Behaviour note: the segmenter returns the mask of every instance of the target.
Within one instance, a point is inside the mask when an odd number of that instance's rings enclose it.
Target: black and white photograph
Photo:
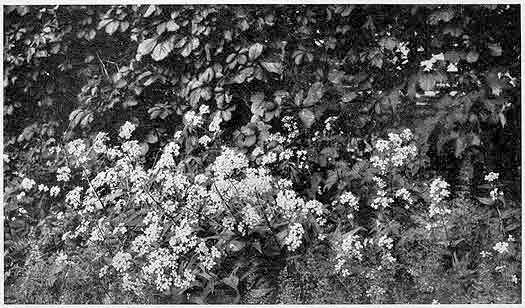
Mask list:
[[[3,6],[3,80],[2,213],[3,276],[2,305],[173,305],[182,304],[335,305],[394,305],[522,304],[522,217],[521,4],[366,3],[211,3],[37,4],[13,1]]]

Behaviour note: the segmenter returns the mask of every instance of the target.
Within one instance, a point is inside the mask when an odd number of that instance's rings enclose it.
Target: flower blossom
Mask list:
[[[136,128],[136,126],[130,122],[128,121],[126,121],[120,128],[119,133],[119,137],[126,139],[130,139],[133,132]]]

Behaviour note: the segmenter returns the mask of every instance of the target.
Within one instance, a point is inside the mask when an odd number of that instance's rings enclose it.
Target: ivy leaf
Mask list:
[[[120,24],[119,21],[113,21],[109,23],[105,28],[106,33],[109,33],[107,34],[112,35],[118,28]]]
[[[156,7],[155,5],[150,5],[146,11],[143,16],[146,18],[150,16],[154,11],[155,13]]]
[[[154,38],[146,39],[139,44],[137,51],[138,54],[143,55],[147,55],[151,53],[155,47],[157,43],[157,37]]]
[[[299,112],[299,116],[305,126],[305,127],[310,128],[315,121],[315,114],[309,109],[303,109]]]
[[[260,63],[268,72],[272,72],[280,75],[282,72],[282,64],[278,62],[260,62]]]
[[[171,37],[171,38],[161,43],[157,44],[157,46],[156,46],[151,54],[151,56],[155,61],[159,61],[167,57],[169,53],[173,50],[174,46],[174,37]]]
[[[239,251],[245,247],[245,243],[240,241],[234,240],[233,240],[228,244],[228,248],[231,252],[235,252]]]
[[[145,142],[153,144],[154,143],[158,142],[159,139],[157,134],[154,130],[150,130],[146,136],[145,138]]]
[[[255,43],[257,44],[253,44],[249,49],[249,59],[253,61],[254,60],[258,58],[262,52],[263,48],[263,45],[259,43]]]
[[[245,68],[238,73],[232,81],[235,83],[240,84],[242,83],[253,74],[253,69],[252,67],[249,67]]]
[[[303,102],[303,106],[307,107],[311,107],[321,99],[324,93],[323,84],[320,82],[315,82],[310,88],[307,96]]]
[[[158,35],[159,35],[163,34],[166,30],[166,23],[164,22],[159,24],[158,24],[156,28],[156,31]]]
[[[172,32],[176,31],[180,28],[178,24],[175,21],[171,20],[166,23],[166,28],[168,32]]]
[[[191,54],[192,48],[192,43],[190,42],[186,44],[185,43],[183,50],[182,49],[181,54],[183,57],[187,57]]]

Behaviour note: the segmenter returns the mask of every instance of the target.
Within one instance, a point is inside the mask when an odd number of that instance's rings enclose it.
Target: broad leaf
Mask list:
[[[299,113],[299,116],[305,126],[305,127],[310,128],[315,121],[315,115],[310,109],[304,108],[306,109],[302,109]]]
[[[151,52],[151,56],[155,61],[159,61],[167,57],[174,47],[174,37],[171,37],[171,38],[161,43],[157,44],[152,53]]]
[[[256,43],[249,48],[249,59],[253,61],[254,60],[258,58],[262,52],[263,48],[263,45],[259,43]]]
[[[265,69],[269,72],[280,74],[282,73],[282,64],[278,62],[260,62],[260,63],[263,67]]]

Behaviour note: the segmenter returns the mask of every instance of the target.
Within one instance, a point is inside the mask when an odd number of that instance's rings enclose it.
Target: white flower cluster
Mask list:
[[[71,170],[69,167],[65,166],[64,167],[58,168],[57,171],[57,181],[61,181],[66,182],[71,178]]]
[[[484,180],[490,183],[491,182],[492,182],[498,179],[499,177],[499,173],[491,172],[489,174],[484,177]]]
[[[88,158],[86,154],[86,145],[83,140],[79,139],[75,139],[67,144],[66,147],[66,152],[74,158],[75,158],[74,163],[77,166],[84,163],[88,160]]]
[[[128,270],[131,265],[131,262],[132,258],[131,254],[124,252],[120,251],[113,257],[112,262],[112,266],[119,272],[124,272]]]
[[[119,137],[123,138],[124,139],[130,139],[133,132],[136,128],[136,126],[130,122],[128,121],[126,121],[120,128],[119,133]]]
[[[299,130],[297,121],[291,116],[283,116],[281,120],[283,123],[283,125],[287,132],[286,138],[288,142],[292,142],[299,134]]]
[[[499,189],[497,188],[493,188],[490,192],[491,199],[494,201],[498,200],[499,197],[503,196],[503,192],[499,191]]]
[[[81,197],[81,193],[83,189],[82,187],[76,187],[67,193],[65,201],[69,204],[76,208],[80,206],[82,202]]]
[[[53,186],[52,188],[51,186],[50,192],[50,196],[53,197],[57,197],[60,192],[60,188],[57,186]]]
[[[396,261],[396,260],[397,259],[392,256],[391,251],[393,248],[393,239],[389,237],[386,234],[382,236],[377,240],[377,244],[381,249],[382,247],[382,261],[388,263],[392,263]]]
[[[79,215],[80,224],[64,234],[63,240],[80,236],[90,245],[102,245],[108,236],[126,238],[130,241],[128,250],[120,251],[113,259],[112,266],[121,276],[124,289],[138,292],[146,284],[153,284],[160,290],[166,290],[172,287],[186,287],[195,281],[195,275],[202,270],[210,270],[222,256],[224,247],[210,245],[197,231],[213,219],[222,231],[230,230],[246,235],[255,228],[277,217],[286,220],[289,227],[289,234],[281,243],[293,252],[301,245],[304,234],[303,224],[313,217],[321,227],[326,223],[323,213],[325,205],[315,200],[305,201],[292,190],[291,182],[271,175],[270,170],[262,166],[250,169],[247,155],[230,148],[223,148],[222,152],[204,173],[193,176],[185,174],[177,159],[180,150],[177,135],[176,141],[167,143],[157,161],[151,168],[145,169],[141,156],[138,141],[129,139],[134,128],[125,124],[121,131],[123,140],[121,146],[105,146],[106,136],[98,134],[94,141],[99,149],[105,148],[105,155],[113,163],[93,176],[85,173],[86,187],[76,187],[67,193],[66,202],[72,206],[67,209],[67,216]],[[140,232],[128,232],[127,224],[112,226],[103,211],[97,211],[104,208],[110,209],[116,214],[128,219],[132,208],[138,209],[135,220],[143,218],[142,223],[138,222]],[[69,153],[79,161],[87,156],[85,144],[79,140],[69,144]],[[187,263],[190,257],[197,257],[197,264]],[[199,113],[209,113],[203,106]],[[274,141],[282,138],[274,134]],[[51,193],[56,193],[55,189],[51,187]]]
[[[232,175],[236,171],[238,171],[248,167],[248,161],[245,155],[230,148],[224,147],[222,151],[221,155],[216,158],[212,166],[212,170],[217,178],[224,178]]]
[[[108,135],[107,133],[103,132],[99,132],[96,136],[93,142],[92,148],[95,153],[100,154],[105,153],[107,149],[107,145],[105,143],[109,140]]]
[[[501,254],[508,252],[509,247],[509,243],[507,242],[499,242],[494,245],[493,250],[494,250]]]
[[[409,191],[405,188],[400,188],[402,189],[398,189],[395,193],[395,197],[398,198],[400,198],[408,203],[404,207],[408,209],[410,205],[412,205],[414,201],[413,200],[411,196]]]
[[[390,250],[391,249],[393,248],[393,239],[389,237],[386,234],[379,238],[377,243],[379,247],[385,248]]]
[[[222,120],[221,113],[219,112],[217,112],[213,118],[209,126],[209,131],[212,132],[218,132],[220,129],[220,123],[221,125],[223,118]]]
[[[33,179],[25,178],[24,178],[21,183],[21,187],[25,190],[31,190],[36,184],[36,183]]]
[[[387,196],[387,192],[383,190],[378,190],[378,197],[374,198],[374,199],[370,205],[371,207],[375,209],[379,209],[380,207],[385,208],[389,207],[394,201],[395,200],[391,197]]]
[[[55,264],[60,265],[64,265],[68,263],[68,258],[67,254],[65,254],[62,250],[58,255],[55,260]]]
[[[430,192],[429,194],[431,201],[429,212],[430,217],[434,217],[436,215],[443,215],[451,213],[449,209],[441,203],[444,199],[450,196],[450,192],[448,189],[450,185],[445,181],[439,178],[436,178],[431,182],[430,187]]]
[[[184,120],[185,125],[192,127],[198,127],[203,123],[203,119],[201,115],[202,114],[197,114],[196,112],[191,110],[191,111],[186,112],[184,115],[183,122]]]
[[[178,157],[180,148],[178,144],[174,142],[168,142],[170,143],[166,144],[161,155],[161,156],[154,167],[154,170],[158,171],[159,170],[166,168],[174,167],[175,165],[174,157]]]
[[[336,258],[335,271],[339,273],[344,277],[349,276],[349,269],[343,268],[348,261],[355,260],[362,261],[363,257],[363,251],[364,245],[360,239],[358,235],[349,234],[343,237],[341,244],[337,250]]]
[[[343,205],[347,208],[350,209],[350,213],[347,215],[348,219],[353,219],[353,212],[354,212],[358,211],[359,207],[358,202],[359,202],[359,198],[358,198],[351,192],[348,191],[341,194],[338,199],[339,204]],[[333,205],[337,204],[334,200]]]
[[[385,189],[387,185],[382,177],[386,176],[390,173],[396,172],[396,168],[401,168],[412,160],[417,156],[417,149],[415,144],[411,143],[413,136],[412,132],[408,129],[404,129],[399,133],[388,133],[388,139],[378,139],[374,145],[374,150],[376,154],[369,159],[373,167],[379,171],[379,176],[374,176],[373,179],[378,188],[377,195],[370,204],[372,208],[376,209],[389,207],[394,201],[394,196],[407,202],[406,208],[413,203],[413,201],[408,190],[404,188],[400,188],[392,195]]]
[[[413,144],[409,144],[403,145],[403,143],[411,141],[413,136],[409,129],[405,129],[401,134],[391,133],[388,134],[388,140],[382,139],[377,140],[375,144],[375,149],[378,154],[371,157],[370,160],[372,164],[375,168],[379,169],[381,174],[385,175],[388,170],[393,167],[401,167],[417,155],[417,147]]]
[[[402,63],[400,64],[404,64],[408,63],[408,53],[410,52],[410,48],[408,48],[409,42],[400,42],[395,51],[401,53],[401,57]]]
[[[291,225],[290,224],[287,237],[285,238],[283,243],[287,247],[289,251],[295,251],[302,243],[302,238],[304,234],[304,230],[302,225],[299,223],[295,223]]]

